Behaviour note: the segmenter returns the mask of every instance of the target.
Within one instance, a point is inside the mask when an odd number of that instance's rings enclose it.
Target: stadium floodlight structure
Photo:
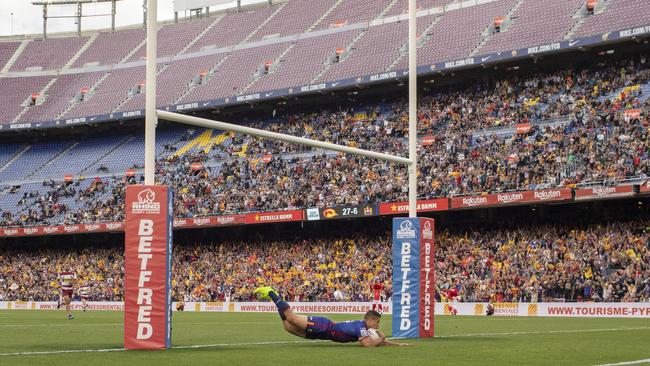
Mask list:
[[[47,20],[51,18],[77,18],[77,31],[80,36],[81,34],[81,18],[86,17],[111,16],[111,30],[115,31],[116,2],[121,0],[38,0],[36,1],[32,1],[32,5],[38,5],[43,7],[43,38],[47,38]],[[111,3],[111,13],[101,14],[83,15],[83,4],[92,4],[95,3]],[[77,10],[75,15],[68,15],[48,16],[48,6],[57,6],[59,5],[77,5]]]
[[[408,137],[409,157],[407,158],[320,141],[283,134],[202,118],[195,117],[171,112],[156,110],[157,32],[157,0],[147,0],[147,29],[145,126],[145,162],[144,171],[145,185],[151,186],[155,184],[155,131],[158,117],[170,121],[208,128],[212,128],[297,144],[367,157],[391,162],[406,165],[408,169],[409,180],[408,187],[409,217],[417,217],[417,71],[417,50],[416,44],[417,30],[416,21],[417,15],[416,0],[409,0],[409,39],[408,43],[409,61],[409,118]]]

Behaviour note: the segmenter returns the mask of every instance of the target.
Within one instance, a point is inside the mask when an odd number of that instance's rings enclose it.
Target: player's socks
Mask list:
[[[270,297],[277,307],[280,316],[283,321],[286,320],[284,313],[286,310],[290,309],[290,305],[287,302],[283,301],[275,291],[269,291],[268,296]]]

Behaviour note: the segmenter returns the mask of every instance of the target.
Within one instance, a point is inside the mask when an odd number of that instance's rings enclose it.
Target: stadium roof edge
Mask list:
[[[34,33],[5,36],[0,36],[0,42],[21,41],[35,39],[42,39],[42,32]],[[73,30],[65,32],[48,33],[48,38],[60,38],[75,37],[80,36],[76,31]],[[117,26],[115,31],[121,31],[137,29],[141,28],[144,29],[144,25],[141,23],[136,23],[118,27]],[[101,28],[99,29],[92,29],[82,30],[81,36],[87,36],[98,33],[105,32],[110,32],[111,28]],[[268,6],[268,3],[256,3],[243,5],[242,4],[241,11],[247,11]],[[215,17],[224,14],[233,12],[234,8],[230,8],[226,9],[216,10],[204,15],[204,17]],[[158,20],[158,23],[161,26],[172,24],[176,22],[174,19]],[[178,23],[197,20],[196,17],[178,17]],[[287,0],[274,0],[274,5],[286,2]],[[72,3],[77,3],[77,1],[72,1]]]

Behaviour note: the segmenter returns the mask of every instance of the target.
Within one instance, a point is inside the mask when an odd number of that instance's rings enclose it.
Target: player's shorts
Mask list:
[[[89,298],[89,296],[84,296],[82,295],[80,296],[82,300],[88,300]]]
[[[323,317],[312,316],[308,316],[308,325],[306,329],[306,339],[313,339],[332,340],[330,329],[335,323],[328,319]]]
[[[73,290],[62,290],[62,295],[65,297],[69,297],[71,300],[73,295]]]

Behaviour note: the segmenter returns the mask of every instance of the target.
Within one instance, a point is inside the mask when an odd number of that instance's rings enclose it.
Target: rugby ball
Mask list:
[[[368,336],[372,339],[376,339],[380,337],[377,331],[378,330],[372,329],[374,328],[371,328],[367,329]]]

